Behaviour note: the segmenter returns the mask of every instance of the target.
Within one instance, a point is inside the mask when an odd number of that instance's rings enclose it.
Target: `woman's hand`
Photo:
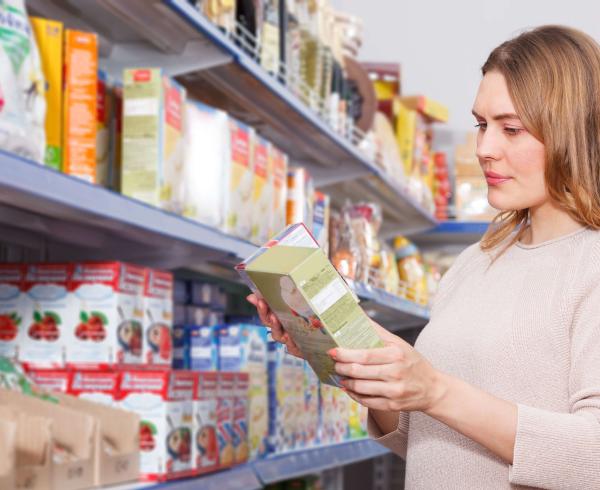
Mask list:
[[[250,294],[247,299],[251,304],[255,306],[259,315],[261,321],[266,327],[270,328],[272,337],[275,341],[285,345],[289,353],[300,358],[304,357],[297,346],[288,334],[284,331],[282,326],[275,314],[270,309],[268,305],[265,301],[254,294]]]
[[[356,350],[338,348],[330,350],[330,354],[336,363],[335,368],[337,373],[348,378],[341,383],[350,397],[372,410],[396,412],[401,411],[429,411],[444,397],[446,390],[442,375],[410,345],[374,322],[374,327],[386,346],[381,348]]]

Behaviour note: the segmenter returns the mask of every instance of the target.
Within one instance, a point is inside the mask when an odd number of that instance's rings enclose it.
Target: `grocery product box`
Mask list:
[[[125,70],[123,77],[124,82],[123,95],[122,162],[121,190],[123,194],[161,208],[181,213],[183,205],[183,106],[186,96],[185,89],[164,75],[160,68],[137,68]]]
[[[102,70],[98,71],[96,125],[96,182],[101,185],[107,187],[111,187],[111,160],[113,156],[112,139],[112,123],[114,116],[114,104],[111,84],[106,73]]]
[[[215,284],[193,281],[189,283],[189,302],[193,305],[210,307],[215,310],[221,310],[225,309],[226,303],[226,296],[222,288]]]
[[[67,392],[75,397],[110,407],[117,407],[119,403],[119,394],[120,372],[108,369],[88,371],[80,370],[71,372]]]
[[[145,268],[119,262],[75,263],[70,283],[73,306],[78,320],[66,332],[66,360],[69,365],[105,366],[117,364],[137,364],[142,362],[143,328],[143,295],[145,276]]]
[[[144,338],[143,357],[145,364],[171,366],[172,360],[172,341],[171,337],[173,314],[173,277],[172,273],[150,269],[147,269],[144,293]]]
[[[409,108],[400,101],[400,98],[396,97],[393,104],[396,126],[396,136],[401,157],[404,167],[404,173],[407,177],[413,175],[414,165],[415,139],[415,135],[417,123],[417,111]]]
[[[62,22],[32,16],[30,19],[40,53],[46,85],[46,121],[45,125],[46,139],[46,147],[44,161],[46,165],[58,170],[62,170],[63,144],[62,134],[63,124],[63,53],[64,49],[63,36],[64,27]]]
[[[230,135],[228,117],[226,113],[193,101],[188,101],[185,105],[185,130],[184,183],[185,187],[183,215],[211,226],[220,228],[224,226],[225,216],[225,207],[229,183],[229,175],[231,163]]]
[[[200,326],[192,325],[186,327],[189,338],[189,369],[201,371],[216,371],[218,368],[218,339],[216,335],[216,326]]]
[[[288,169],[287,180],[286,222],[289,225],[299,223],[303,223],[308,227],[312,227],[313,218],[314,194],[314,186],[313,181],[308,172],[305,168],[292,168]]]
[[[248,425],[249,421],[249,373],[235,373],[234,388],[233,415],[233,436],[234,458],[235,464],[241,464],[247,462],[250,456],[249,437]]]
[[[217,383],[217,407],[216,411],[217,417],[217,443],[219,458],[219,469],[232,467],[235,462],[234,433],[234,409],[235,387],[235,374],[230,372],[218,372]]]
[[[64,157],[62,169],[66,173],[83,179],[92,183],[96,182],[96,137],[98,70],[98,40],[96,34],[67,29],[64,34],[65,41],[64,48],[64,80],[63,139]]]
[[[225,230],[226,232],[248,240],[251,238],[253,209],[252,204],[254,185],[254,133],[253,129],[234,119],[229,117],[231,160],[229,174],[229,183],[227,196]]]
[[[113,485],[138,479],[140,460],[139,437],[140,419],[138,415],[106,404],[104,397],[100,398],[97,395],[115,391],[114,387],[116,378],[111,378],[105,373],[101,376],[92,377],[93,373],[86,373],[86,378],[80,378],[84,384],[78,386],[77,372],[73,378],[72,393],[79,393],[78,397],[61,394],[56,395],[61,406],[67,407],[92,416],[96,420],[98,433],[95,442],[94,485],[99,486]]]
[[[201,474],[210,472],[216,470],[219,465],[219,451],[217,433],[217,407],[218,385],[218,374],[215,372],[197,372],[198,380],[196,387],[196,391],[194,395],[194,424],[192,456],[196,471]]]
[[[269,234],[269,239],[285,228],[286,223],[287,187],[287,181],[288,159],[287,155],[274,145],[270,143],[269,150],[269,157],[271,160],[272,174],[271,172],[273,203],[270,215]]]
[[[294,401],[297,397],[294,370],[295,358],[286,352],[284,346],[274,342],[269,342],[269,358],[268,362],[269,376],[269,452],[277,454],[293,450],[296,443],[297,421],[299,414],[298,407],[294,405]]]
[[[19,350],[24,340],[26,333],[26,323],[29,319],[24,317],[25,296],[24,287],[25,267],[18,264],[0,264],[0,356],[15,360],[19,357]]]
[[[248,425],[248,434],[250,459],[256,459],[265,455],[268,449],[269,424],[268,411],[268,331],[262,326],[246,324],[234,324],[218,328],[219,350],[219,370],[245,373],[249,374],[248,401],[249,420]]]
[[[214,310],[210,307],[204,307],[192,305],[187,305],[185,308],[185,323],[189,325],[204,326],[212,326],[224,323],[223,322],[223,312]]]
[[[319,247],[304,225],[298,224],[289,227],[248,259],[236,267],[241,276],[251,288],[266,300],[281,322],[284,328],[292,337],[322,382],[335,385],[340,381],[334,370],[334,363],[328,354],[329,350],[336,347],[351,348],[371,348],[383,345],[372,326],[369,318],[359,305],[351,290]]]
[[[272,161],[269,157],[269,142],[256,134],[254,141],[254,180],[252,196],[251,237],[252,242],[260,245],[269,239],[270,216],[273,210],[273,201],[272,182],[271,175],[273,171],[272,166]]]
[[[186,329],[184,325],[175,323],[173,327],[172,334],[173,355],[172,362],[172,368],[178,370],[189,369],[189,339],[186,339]]]
[[[121,408],[140,415],[140,472],[142,480],[161,481],[169,478],[189,475],[195,472],[192,462],[193,401],[196,379],[194,373],[179,371],[132,369],[122,370],[120,384]]]
[[[449,117],[449,111],[447,107],[425,96],[412,96],[408,97],[402,97],[401,100],[404,105],[410,109],[418,111],[425,116],[431,121],[443,122],[447,122]]]
[[[11,490],[16,488],[16,476],[15,472],[17,460],[17,421],[9,420],[0,410],[0,454],[3,456],[0,459],[0,488]]]
[[[314,209],[312,227],[312,233],[319,245],[328,256],[329,254],[329,234],[330,212],[330,196],[318,191],[314,195]]]
[[[36,385],[43,390],[53,394],[58,393],[68,393],[73,372],[66,369],[49,369],[29,368],[27,370],[27,374]]]
[[[188,282],[184,280],[178,279],[174,279],[173,292],[173,301],[177,304],[185,305],[188,301]]]
[[[82,412],[63,405],[42,400],[13,391],[5,390],[0,390],[0,405],[9,407],[27,416],[42,417],[50,421],[49,428],[51,434],[52,442],[47,445],[53,449],[51,458],[41,452],[38,466],[18,470],[17,485],[23,485],[28,478],[32,478],[34,482],[33,487],[38,488],[58,488],[68,490],[77,490],[90,488],[94,485],[96,445],[98,435],[96,419]],[[39,447],[38,434],[31,434],[33,445]]]
[[[48,367],[64,367],[66,340],[69,332],[78,322],[79,313],[74,304],[73,297],[70,293],[69,289],[73,268],[71,264],[31,264],[26,266],[25,272],[24,285],[25,298],[22,316],[25,330],[20,347],[18,360],[23,363]]]
[[[303,422],[304,445],[307,447],[312,447],[319,444],[319,426],[321,422],[320,400],[319,395],[320,384],[318,378],[308,363],[303,363],[304,381],[304,387],[303,391],[304,397],[304,418]]]

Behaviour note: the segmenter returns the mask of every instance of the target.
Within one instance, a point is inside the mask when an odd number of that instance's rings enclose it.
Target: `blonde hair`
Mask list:
[[[526,129],[545,145],[545,181],[550,198],[576,221],[593,229],[600,229],[600,94],[600,47],[591,37],[580,31],[568,27],[548,25],[525,32],[494,49],[481,69],[483,75],[495,70],[504,76],[517,113]],[[488,251],[496,247],[517,230],[508,246],[518,242],[525,230],[529,215],[529,209],[501,212],[493,221],[481,242],[482,249]]]

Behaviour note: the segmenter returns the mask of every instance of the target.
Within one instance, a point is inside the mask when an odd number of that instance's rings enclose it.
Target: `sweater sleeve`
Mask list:
[[[570,350],[571,360],[569,379],[569,413],[559,413],[522,405],[518,405],[518,420],[513,462],[509,472],[510,483],[520,485],[556,489],[600,488],[600,285],[596,285],[580,304],[572,325]]]
[[[400,457],[406,460],[409,419],[409,412],[400,412],[399,423],[396,430],[387,434],[383,434],[369,411],[367,428],[369,436],[376,442],[384,446]]]

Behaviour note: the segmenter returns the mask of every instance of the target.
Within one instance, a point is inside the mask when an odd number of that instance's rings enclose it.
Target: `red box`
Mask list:
[[[233,466],[235,462],[234,433],[233,425],[234,421],[235,376],[235,373],[229,372],[218,372],[218,377],[217,400],[217,438],[219,457],[219,468],[227,468]]]
[[[199,372],[194,399],[194,439],[192,455],[197,473],[202,474],[214,471],[219,468],[219,455],[217,435],[217,406],[218,384],[218,372]]]
[[[144,343],[143,356],[144,362],[150,365],[156,365],[171,366],[173,350],[171,337],[173,317],[173,277],[171,273],[146,268],[146,275],[144,293]]]
[[[235,373],[234,390],[234,407],[233,430],[234,436],[233,440],[234,446],[234,460],[237,465],[248,461],[250,453],[248,435],[249,411],[249,398],[248,394],[249,386],[249,373],[240,373]]]
[[[119,407],[119,394],[120,372],[107,369],[105,370],[92,371],[78,370],[73,372],[69,379],[68,393],[76,397],[113,407]]]

